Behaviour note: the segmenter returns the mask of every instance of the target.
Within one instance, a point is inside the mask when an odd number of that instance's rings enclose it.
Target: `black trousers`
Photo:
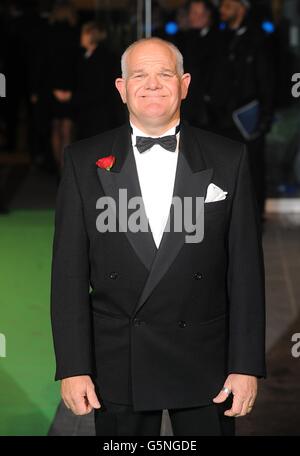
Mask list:
[[[96,436],[137,436],[141,435],[148,436],[159,436],[160,434],[162,415],[162,410],[148,411],[134,411],[131,405],[119,404],[108,401],[101,398],[101,409],[95,410],[95,420]],[[225,416],[224,411],[230,408],[232,401],[230,396],[224,403],[205,406],[199,406],[177,409],[168,409],[174,436],[219,436],[226,435],[231,436],[235,434],[235,418]]]

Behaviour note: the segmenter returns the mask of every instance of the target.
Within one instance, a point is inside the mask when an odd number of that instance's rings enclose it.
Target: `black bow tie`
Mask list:
[[[180,124],[176,127],[175,134],[173,135],[169,135],[155,138],[151,137],[136,136],[136,146],[139,152],[142,153],[151,148],[154,144],[158,144],[165,149],[173,152],[176,150],[177,142],[176,134],[177,134],[180,128]]]

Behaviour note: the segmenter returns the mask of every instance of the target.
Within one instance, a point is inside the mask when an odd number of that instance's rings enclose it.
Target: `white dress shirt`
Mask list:
[[[158,144],[153,145],[150,149],[141,154],[135,146],[136,142],[136,136],[150,136],[140,130],[131,123],[132,129],[132,142],[142,196],[146,213],[156,246],[159,247],[168,217],[172,200],[178,156],[179,132],[177,134],[177,146],[175,152],[166,150]],[[175,134],[176,125],[159,136],[171,135]]]

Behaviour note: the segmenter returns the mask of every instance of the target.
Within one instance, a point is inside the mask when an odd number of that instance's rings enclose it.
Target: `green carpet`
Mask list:
[[[4,335],[6,340],[6,357],[0,357],[0,435],[46,435],[59,401],[59,384],[54,381],[54,357],[51,333],[50,318],[50,276],[54,212],[49,210],[37,211],[15,211],[0,217],[0,333]]]

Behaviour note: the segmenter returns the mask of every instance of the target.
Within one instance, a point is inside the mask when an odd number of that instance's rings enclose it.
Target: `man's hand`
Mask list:
[[[229,392],[222,389],[218,395],[213,399],[213,402],[218,403],[224,402],[227,398],[231,391],[233,395],[232,407],[224,412],[224,415],[237,417],[239,416],[243,416],[251,412],[253,405],[257,395],[257,379],[255,376],[240,374],[230,374],[227,378],[224,384],[224,387],[229,389]]]
[[[81,376],[77,376],[65,378],[61,380],[61,395],[64,402],[67,408],[72,410],[73,413],[77,415],[84,415],[89,413],[95,408],[100,408],[101,406],[97,397],[95,390],[94,385],[89,375],[83,375]]]

